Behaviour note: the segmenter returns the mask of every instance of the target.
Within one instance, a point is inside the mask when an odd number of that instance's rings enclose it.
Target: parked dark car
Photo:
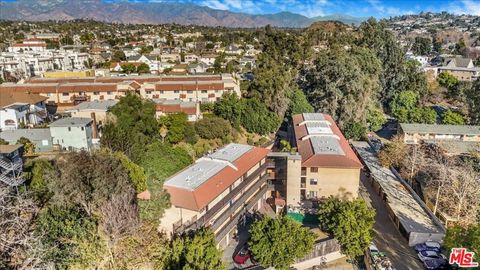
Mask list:
[[[421,244],[417,244],[415,247],[416,252],[418,253],[424,251],[433,251],[440,252],[441,250],[441,245],[437,242],[432,241],[428,241],[426,242]]]
[[[449,265],[447,261],[443,259],[431,259],[433,260],[428,260],[424,261],[424,265],[427,270],[443,270],[452,269]]]

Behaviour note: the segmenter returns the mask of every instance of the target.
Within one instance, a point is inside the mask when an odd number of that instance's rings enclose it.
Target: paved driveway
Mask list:
[[[376,222],[374,226],[375,236],[374,242],[377,247],[388,256],[396,270],[419,270],[424,269],[423,265],[416,255],[414,249],[408,246],[408,242],[400,233],[396,228],[389,216],[386,208],[380,197],[376,194],[363,173],[362,172],[360,187],[360,196],[364,199],[374,208],[375,208],[377,213],[376,218]]]

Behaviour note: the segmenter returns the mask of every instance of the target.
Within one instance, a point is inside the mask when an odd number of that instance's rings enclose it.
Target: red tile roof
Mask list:
[[[156,111],[167,113],[176,113],[183,112],[187,114],[188,115],[195,115],[197,112],[196,105],[195,105],[191,107],[183,107],[179,104],[156,104]]]
[[[190,190],[172,186],[164,185],[164,187],[170,195],[171,203],[177,207],[198,211],[205,207],[227,189],[239,178],[246,173],[253,167],[266,157],[270,150],[258,147],[255,147],[243,155],[233,162],[237,170],[236,170],[229,166],[227,166],[199,186],[195,190]]]
[[[314,153],[313,147],[310,139],[302,140],[300,139],[303,137],[309,134],[308,133],[306,125],[298,126],[304,119],[302,114],[293,115],[293,123],[298,152],[302,157],[302,166],[307,167],[345,168],[363,168],[362,164],[354,152],[331,116],[323,113],[325,120],[331,123],[330,127],[335,135],[339,136],[339,143],[345,155],[334,155],[330,154],[324,155]]]

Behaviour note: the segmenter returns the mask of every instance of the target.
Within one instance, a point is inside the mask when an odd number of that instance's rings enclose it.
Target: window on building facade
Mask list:
[[[107,94],[110,95],[113,93],[110,91],[108,91]]]
[[[302,167],[301,170],[301,174],[302,176],[306,175],[306,171],[307,171],[306,167]]]
[[[68,131],[71,131],[71,127],[68,127]]]
[[[64,93],[66,92],[62,93],[62,96],[69,96],[69,93]]]
[[[317,185],[318,181],[317,179],[313,178],[311,179],[310,180],[310,185]]]
[[[207,93],[207,90],[201,90],[201,93]]]
[[[311,167],[310,170],[312,173],[317,173],[318,172],[318,168],[316,167]]]
[[[161,89],[160,94],[164,94],[164,91],[162,90]]]
[[[309,198],[316,198],[317,196],[317,192],[315,191],[309,191]]]
[[[174,90],[174,93],[179,93],[181,91],[177,90]]]
[[[99,95],[101,93],[97,92],[93,92],[94,95]]]
[[[301,188],[305,188],[306,186],[306,177],[301,177]]]
[[[186,92],[189,94],[192,94],[193,92],[194,91],[190,90]]]
[[[84,127],[81,127],[81,130],[84,131]]]
[[[146,91],[146,94],[151,94],[153,92],[151,91]]]

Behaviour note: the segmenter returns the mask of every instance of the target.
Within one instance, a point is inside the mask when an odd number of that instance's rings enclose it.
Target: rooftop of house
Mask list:
[[[462,135],[480,135],[480,126],[462,125],[447,125],[425,124],[413,124],[401,123],[400,126],[401,130],[405,133],[420,133],[439,134]]]
[[[445,58],[444,65],[445,66],[451,66],[467,68],[471,67],[472,59],[468,58],[460,57],[456,57],[452,58]]]
[[[362,163],[360,162],[347,141],[330,115],[319,113],[305,113],[292,116],[297,149],[302,158],[302,166],[309,167],[347,168],[362,168]]]
[[[66,111],[67,112],[71,112],[78,111],[76,112],[85,111],[98,111],[105,112],[118,103],[118,101],[116,100],[96,100],[94,101],[89,101],[83,102],[77,105]]]
[[[51,127],[84,127],[88,125],[92,122],[92,119],[88,118],[78,118],[71,117],[67,118],[63,118],[58,120],[54,122],[49,125]]]
[[[176,206],[198,211],[206,206],[228,188],[239,178],[246,173],[259,162],[266,157],[270,150],[253,146],[231,143],[211,154],[205,156],[199,159],[192,165],[169,178],[164,184],[171,197],[172,204]]]
[[[1,138],[9,142],[15,142],[22,137],[24,137],[32,141],[36,141],[49,140],[51,139],[51,133],[49,128],[40,128],[36,129],[23,129],[7,130],[0,132],[0,138]]]
[[[35,104],[44,101],[49,98],[40,95],[38,94],[29,93],[25,92],[8,92],[0,91],[0,108],[6,108],[13,105],[20,105]]]
[[[19,149],[24,146],[21,144],[16,144],[14,145],[0,145],[0,154],[9,154]]]

